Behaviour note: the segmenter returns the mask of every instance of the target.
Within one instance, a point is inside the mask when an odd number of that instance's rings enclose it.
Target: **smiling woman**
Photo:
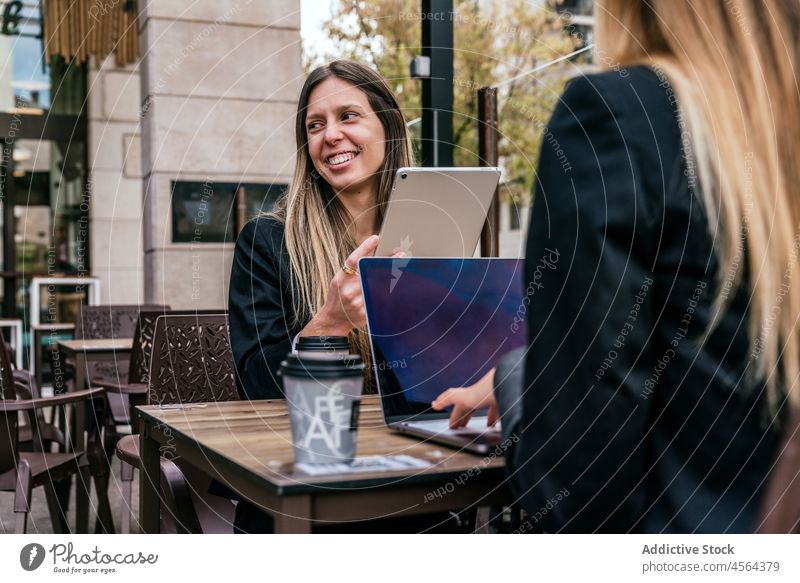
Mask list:
[[[236,243],[229,293],[230,331],[240,396],[251,399],[283,398],[277,371],[298,336],[349,336],[351,348],[369,363],[369,346],[365,331],[366,319],[359,278],[354,276],[358,258],[374,254],[395,171],[400,167],[413,165],[412,152],[403,117],[395,98],[382,77],[370,69],[352,61],[336,61],[312,71],[301,90],[296,116],[296,164],[292,185],[275,206],[275,211],[252,220],[242,231]],[[267,517],[244,503],[238,504],[236,527],[247,532],[262,532],[270,528]]]
[[[309,151],[315,166],[340,166],[345,162],[351,160],[361,152],[360,148],[368,140],[383,136],[384,132],[376,115],[371,111],[365,95],[355,86],[336,78],[331,78],[322,82],[311,94],[311,101],[306,120],[306,127]],[[352,154],[344,160],[332,159],[344,154]],[[349,147],[354,149],[342,151],[341,147]],[[382,161],[382,157],[377,161],[376,170]]]
[[[354,220],[351,232],[357,241],[363,240],[373,233],[377,204],[377,191],[381,167],[384,163],[386,135],[378,115],[372,108],[364,91],[352,83],[336,77],[330,77],[319,83],[310,93],[305,126],[308,152],[314,167],[337,195],[342,204],[350,211]],[[362,228],[362,232],[353,231]]]
[[[413,165],[411,148],[401,111],[386,83],[375,71],[353,61],[336,61],[311,72],[300,94],[296,118],[296,165],[292,185],[277,203],[274,211],[252,220],[239,235],[233,263],[229,301],[232,344],[238,370],[239,392],[246,398],[273,398],[282,396],[276,372],[296,336],[350,336],[351,348],[368,358],[368,344],[364,333],[365,315],[359,280],[353,274],[358,258],[374,253],[379,239],[374,235],[381,225],[397,167]]]

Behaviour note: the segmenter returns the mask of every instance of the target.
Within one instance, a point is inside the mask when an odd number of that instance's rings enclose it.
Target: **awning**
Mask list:
[[[85,62],[92,54],[99,64],[110,54],[115,53],[117,66],[122,66],[137,61],[139,56],[138,6],[136,0],[43,0],[44,37],[43,41],[45,54],[49,57],[53,55],[61,55],[67,62],[74,58],[77,63]]]

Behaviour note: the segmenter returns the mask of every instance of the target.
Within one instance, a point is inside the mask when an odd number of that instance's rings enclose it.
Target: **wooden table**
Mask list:
[[[315,522],[341,522],[393,516],[421,514],[509,502],[504,485],[505,473],[502,453],[483,457],[397,434],[384,426],[377,397],[364,397],[359,424],[357,455],[409,455],[432,463],[428,468],[396,471],[309,476],[294,468],[291,434],[285,401],[243,401],[211,403],[203,407],[188,405],[181,409],[163,409],[156,406],[137,407],[140,420],[142,474],[140,478],[140,521],[143,532],[151,533],[159,531],[160,497],[156,487],[159,482],[159,455],[182,458],[223,483],[274,517],[276,533],[309,533]]]
[[[92,362],[125,360],[129,359],[133,342],[133,338],[113,338],[111,339],[91,339],[63,340],[58,342],[59,350],[65,358],[71,356],[75,359],[75,391],[85,388],[88,363]]]

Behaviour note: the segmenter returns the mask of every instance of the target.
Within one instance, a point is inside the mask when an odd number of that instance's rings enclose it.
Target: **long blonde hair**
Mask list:
[[[364,92],[370,105],[382,124],[385,134],[385,158],[378,172],[377,227],[381,225],[391,190],[395,171],[401,167],[413,165],[413,154],[403,115],[393,94],[385,81],[379,74],[367,67],[354,61],[339,60],[313,70],[306,80],[300,94],[296,116],[296,163],[292,183],[286,194],[280,199],[271,215],[285,224],[285,241],[293,276],[291,283],[295,324],[303,324],[325,305],[329,283],[357,245],[349,229],[353,219],[330,186],[315,169],[307,147],[306,118],[310,95],[314,88],[328,78],[335,77],[351,83]],[[354,330],[350,335],[351,347],[370,363],[368,338],[363,330]]]
[[[768,402],[776,409],[786,397],[795,408],[800,404],[796,383],[800,367],[800,335],[796,324],[800,309],[800,288],[797,283],[800,240],[800,205],[790,189],[800,187],[800,164],[793,153],[800,135],[800,92],[796,75],[800,37],[800,4],[795,0],[599,0],[595,2],[597,48],[605,63],[644,64],[664,73],[675,93],[689,136],[684,142],[688,174],[708,214],[719,265],[716,305],[718,315],[743,283],[750,293],[749,332],[751,347],[751,377],[767,382]]]

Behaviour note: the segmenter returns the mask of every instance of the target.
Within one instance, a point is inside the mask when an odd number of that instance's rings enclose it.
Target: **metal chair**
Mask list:
[[[74,335],[76,339],[133,338],[135,334],[140,312],[164,312],[169,310],[169,306],[149,305],[105,305],[91,306],[81,305],[78,310]],[[129,360],[118,360],[113,362],[95,362],[88,365],[87,378],[100,377],[115,379],[127,379],[129,370]],[[130,417],[128,397],[113,393],[108,395],[109,408],[114,421],[118,425],[126,425]]]
[[[63,452],[67,446],[65,434],[58,426],[45,420],[44,411],[37,409],[28,413],[27,418],[36,417],[32,424],[28,419],[24,419],[25,423],[18,424],[18,442],[22,451],[50,451],[55,444]],[[33,375],[27,372],[17,369],[13,371],[14,386],[17,399],[29,400],[41,398],[41,393]],[[20,373],[27,373],[24,377]]]
[[[149,373],[156,323],[158,318],[165,315],[176,316],[196,316],[224,313],[218,310],[144,310],[139,312],[133,338],[131,357],[128,370],[128,376],[125,381],[112,377],[93,377],[90,382],[92,387],[97,386],[105,388],[107,396],[122,396],[129,400],[128,414],[134,406],[146,404],[148,388]],[[131,519],[130,502],[132,498],[133,466],[123,461],[121,465],[122,497],[129,504],[123,511],[121,523],[121,533],[129,533]],[[136,428],[129,416],[124,419],[115,419],[107,424],[104,442],[106,451],[110,456],[120,439],[130,434],[119,430],[123,427],[130,427],[130,433],[136,433]]]
[[[149,405],[239,400],[234,378],[234,369],[226,313],[213,314],[167,315],[158,318],[154,332],[147,395]],[[174,468],[169,467],[162,458],[162,490],[165,486],[165,472],[174,478],[181,472],[188,486],[180,486],[178,481],[173,481],[170,491],[164,493],[165,509],[176,532],[232,532],[234,506],[230,500],[207,493],[212,478],[203,475],[182,460],[175,460]],[[129,465],[132,481],[132,469],[140,467],[138,436],[125,436],[117,444],[117,456]],[[124,487],[124,495],[128,495],[131,486]],[[123,472],[123,481],[128,476]],[[188,499],[186,492],[192,492]]]
[[[85,413],[87,409],[94,414],[102,416],[105,402],[101,388],[79,391],[46,398],[18,399],[9,357],[4,341],[0,337],[0,491],[14,491],[15,531],[20,534],[26,533],[33,488],[44,485],[54,532],[63,533],[68,531],[65,506],[60,503],[57,488],[58,483],[78,475],[85,487],[79,488],[76,531],[84,532],[89,529],[82,512],[88,509],[90,476],[99,460],[95,453],[98,447],[96,434],[90,432],[88,442],[83,443]],[[41,445],[43,441],[40,433],[37,412],[46,407],[61,408],[70,405],[74,408],[75,429],[72,442],[73,452],[53,453],[40,446],[39,451],[21,452],[19,446],[18,418],[20,412],[28,414],[30,426],[33,432],[33,441]],[[105,490],[98,485],[98,512],[104,528],[113,533],[113,526],[110,522],[110,508]]]
[[[127,377],[124,381],[118,378],[105,376],[91,377],[91,386],[102,386],[110,393],[142,397],[146,396],[150,370],[150,366],[153,347],[153,339],[155,332],[157,319],[162,316],[198,316],[225,314],[218,310],[176,310],[161,309],[157,310],[143,310],[139,313],[133,337],[133,342]],[[130,424],[130,416],[125,418],[126,424]]]
[[[133,340],[130,361],[126,363],[127,375],[122,380],[119,367],[114,368],[114,363],[96,363],[103,365],[112,364],[111,375],[106,367],[97,367],[103,374],[91,376],[89,382],[92,387],[98,386],[105,388],[108,401],[118,403],[118,407],[114,414],[108,416],[106,421],[104,445],[110,461],[117,441],[129,431],[123,429],[131,426],[131,407],[144,404],[147,390],[147,379],[152,343],[152,337],[157,317],[171,312],[167,306],[154,309],[143,309],[136,314],[132,336]]]

